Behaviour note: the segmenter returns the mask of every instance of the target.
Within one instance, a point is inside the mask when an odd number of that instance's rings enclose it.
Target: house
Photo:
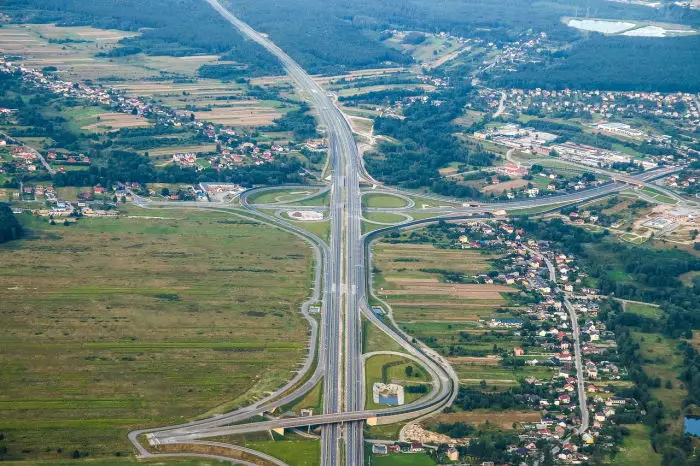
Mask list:
[[[523,348],[517,347],[513,349],[514,356],[524,356],[525,354],[525,352]]]
[[[572,361],[572,357],[570,353],[568,352],[562,352],[557,355],[557,359],[560,361],[565,362],[570,362]]]
[[[415,442],[413,443],[412,443],[410,448],[410,452],[414,453],[421,452],[424,450],[422,444],[420,443]]]
[[[395,453],[399,453],[400,451],[400,446],[398,445],[390,445],[388,448],[390,452]]]
[[[606,400],[605,405],[608,406],[623,406],[626,404],[626,400],[624,398],[616,397],[610,397]]]
[[[372,453],[376,454],[380,454],[384,455],[388,453],[388,449],[387,445],[379,444],[373,444],[372,449]]]
[[[559,396],[558,396],[557,400],[558,404],[568,404],[571,402],[571,398],[570,395],[566,394],[564,394]]]
[[[458,461],[459,459],[459,453],[455,447],[453,446],[452,446],[448,448],[447,452],[447,456],[450,461]]]

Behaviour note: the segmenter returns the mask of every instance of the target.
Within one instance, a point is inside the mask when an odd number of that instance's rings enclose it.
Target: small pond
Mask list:
[[[684,417],[684,433],[700,437],[700,417]]]

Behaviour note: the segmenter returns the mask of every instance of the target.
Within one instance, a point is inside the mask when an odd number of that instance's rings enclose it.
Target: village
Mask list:
[[[515,397],[518,409],[529,409],[540,413],[539,422],[519,422],[516,429],[518,441],[507,446],[508,458],[512,465],[542,459],[544,449],[550,450],[554,459],[560,464],[577,464],[587,461],[594,445],[604,449],[613,446],[616,416],[638,414],[639,408],[637,401],[627,395],[625,387],[629,387],[627,370],[619,365],[614,333],[609,331],[599,315],[601,304],[599,291],[588,286],[587,274],[581,269],[575,257],[553,249],[549,242],[533,239],[524,230],[504,221],[482,221],[472,220],[460,225],[461,234],[453,248],[508,252],[500,261],[499,272],[465,277],[469,282],[507,285],[518,288],[523,295],[532,297],[536,303],[528,305],[506,317],[495,317],[480,321],[479,325],[488,331],[520,338],[522,345],[503,350],[500,363],[523,367]],[[375,454],[431,452],[451,463],[473,464],[468,455],[469,438],[453,438],[431,431],[420,424],[402,430],[401,443],[377,442],[372,446]],[[529,367],[537,374],[528,376]]]
[[[171,162],[183,168],[192,168],[199,171],[209,167],[218,170],[234,168],[241,165],[260,165],[273,161],[278,154],[289,152],[292,148],[288,143],[283,144],[274,142],[260,146],[244,131],[227,126],[194,119],[193,114],[175,111],[165,106],[159,105],[138,96],[125,96],[122,91],[105,87],[94,87],[82,82],[68,82],[39,70],[28,68],[0,56],[0,73],[21,73],[22,79],[30,85],[47,90],[57,95],[81,100],[87,103],[100,105],[119,112],[128,114],[151,121],[157,125],[164,125],[176,128],[190,127],[205,141],[216,143],[216,150],[209,153],[179,152],[175,149],[171,157]],[[18,169],[33,172],[41,168],[36,151],[21,144],[12,146],[12,160],[0,160],[0,173],[13,172]],[[91,166],[90,158],[86,155],[60,151],[49,151],[43,154],[44,166],[59,172],[65,171],[67,166]],[[324,151],[326,147],[325,140],[321,139],[308,141],[295,149],[305,149],[316,151]],[[0,108],[0,118],[12,119],[14,109]],[[0,145],[10,145],[9,141],[2,139]]]
[[[540,113],[544,115],[580,118],[588,118],[592,120],[620,117],[651,116],[675,120],[692,132],[700,126],[700,105],[695,95],[689,93],[633,92],[593,90],[589,91],[569,89],[557,90],[533,89],[511,89],[503,91],[507,94],[504,101],[506,113],[535,115]],[[482,102],[473,104],[474,108],[483,105],[487,108],[497,108],[502,98],[501,90],[482,89],[478,92]],[[608,131],[629,137],[644,137],[644,131],[619,131],[612,126]]]

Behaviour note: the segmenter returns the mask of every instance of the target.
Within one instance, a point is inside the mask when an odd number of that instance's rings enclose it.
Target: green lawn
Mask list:
[[[677,202],[676,200],[661,192],[652,188],[646,187],[642,187],[644,188],[640,188],[640,191],[649,196],[653,198],[657,201],[661,203],[672,204],[676,204]]]
[[[327,191],[319,195],[299,202],[299,205],[310,206],[328,206],[330,203],[330,191]]]
[[[626,312],[637,314],[645,317],[657,319],[663,315],[663,311],[659,307],[646,304],[636,303],[624,303],[624,308]]]
[[[367,320],[363,318],[362,323],[363,353],[378,351],[389,351],[404,352],[403,348],[395,341],[376,326],[372,324]]]
[[[272,440],[266,441],[247,442],[245,446],[261,452],[269,454],[285,462],[290,466],[317,466],[320,462],[320,440],[306,439],[292,434],[293,439]]]
[[[296,221],[289,219],[287,219],[288,222],[294,225],[312,233],[316,235],[320,238],[325,241],[329,241],[330,235],[330,221],[326,220],[320,221]]]
[[[367,396],[366,405],[366,409],[376,409],[388,406],[386,405],[374,403],[372,395],[372,390],[373,384],[377,382],[390,383],[397,383],[404,386],[411,385],[415,385],[430,381],[429,375],[421,368],[419,364],[407,358],[390,355],[378,355],[368,358],[365,366],[366,376],[366,392]],[[405,404],[411,403],[426,394],[418,394],[404,393]],[[412,369],[412,376],[407,376],[407,369],[410,365]]]
[[[288,410],[299,413],[301,409],[313,409],[313,414],[319,414],[322,410],[323,386],[322,382],[318,382],[308,393],[292,405]]]
[[[625,425],[631,431],[630,435],[625,438],[617,455],[612,459],[611,464],[622,466],[640,465],[649,466],[657,466],[661,464],[661,455],[653,450],[650,440],[649,431],[649,427],[642,425]]]
[[[401,454],[379,455],[372,455],[372,459],[371,462],[373,466],[433,466],[436,464],[432,458],[425,453],[414,453],[412,454]]]
[[[302,240],[278,230],[223,213],[168,210],[130,211],[139,218],[81,219],[73,226],[54,225],[26,214],[19,217],[30,233],[27,239],[1,245],[0,295],[2,323],[0,415],[8,453],[4,459],[44,460],[69,459],[75,449],[95,460],[133,453],[125,434],[132,429],[182,422],[208,412],[220,412],[249,402],[288,381],[306,351],[307,324],[298,311],[301,302],[308,298],[312,264],[310,249]]]
[[[294,200],[302,198],[312,194],[318,190],[309,188],[310,189],[280,189],[265,191],[250,196],[249,201],[254,204],[270,204],[280,202],[294,201]]]
[[[405,200],[401,198],[392,195],[386,194],[379,194],[371,193],[363,196],[363,203],[366,207],[381,208],[398,208],[405,207],[407,204]]]
[[[396,214],[384,212],[367,212],[363,214],[365,219],[374,222],[385,223],[389,223],[394,224],[402,222],[406,220],[405,216]]]
[[[88,458],[78,460],[70,459],[60,459],[41,461],[32,461],[31,466],[74,466],[78,464],[86,466],[128,466],[145,465],[162,466],[166,464],[176,466],[208,466],[221,465],[221,462],[215,460],[178,458],[168,458],[167,461],[163,458],[139,459],[134,457],[130,458]],[[3,461],[3,466],[27,466],[29,463],[25,461]]]

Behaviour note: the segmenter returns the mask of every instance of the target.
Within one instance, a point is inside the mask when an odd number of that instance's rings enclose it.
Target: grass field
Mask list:
[[[288,409],[298,414],[301,409],[313,409],[314,414],[319,414],[322,412],[323,384],[319,382],[303,397]]]
[[[366,409],[375,409],[385,407],[388,405],[374,403],[372,393],[373,384],[378,382],[387,383],[396,383],[404,386],[409,385],[415,385],[429,382],[431,377],[422,369],[418,363],[407,358],[390,355],[376,355],[367,359],[365,364],[366,380],[366,393],[367,397],[365,405]],[[405,404],[413,402],[426,394],[405,393]],[[412,375],[409,377],[406,372],[408,366],[412,367]]]
[[[441,273],[457,272],[469,275],[485,272],[492,269],[491,260],[500,256],[485,254],[472,250],[437,249],[431,244],[394,244],[378,242],[373,246],[374,288],[376,293],[391,304],[395,312],[395,318],[402,324],[428,323],[439,322],[463,323],[472,322],[491,316],[496,308],[508,304],[502,295],[515,291],[514,288],[498,285],[460,284],[444,283]],[[421,336],[422,332],[418,332],[417,336]]]
[[[141,117],[129,114],[106,111],[104,108],[97,106],[83,106],[67,109],[63,109],[60,114],[64,118],[68,119],[67,128],[76,134],[83,132],[88,133],[97,133],[115,131],[124,128],[142,127],[151,126],[149,121]]]
[[[642,364],[647,375],[653,378],[660,377],[662,387],[649,389],[653,397],[662,401],[666,409],[677,416],[677,411],[681,409],[682,402],[687,394],[680,381],[677,379],[683,369],[683,358],[677,347],[678,342],[657,334],[647,334],[639,332],[633,332],[634,338],[640,345]],[[673,387],[669,389],[665,388],[666,381],[671,381]]]
[[[380,329],[363,318],[362,323],[363,352],[365,353],[377,351],[389,351],[404,352],[403,348]]]
[[[527,411],[507,410],[499,412],[495,412],[487,410],[474,410],[467,412],[457,412],[440,414],[430,420],[430,423],[451,423],[462,422],[478,426],[487,422],[496,425],[504,430],[512,430],[512,423],[529,422],[539,422],[541,418],[541,414],[536,411]]]
[[[657,306],[650,305],[639,303],[624,303],[624,311],[640,315],[644,317],[656,319],[662,317],[663,311]]]
[[[399,454],[379,455],[372,455],[371,464],[375,466],[433,466],[436,464],[430,456],[426,453],[404,454],[397,453]]]
[[[622,466],[636,465],[655,466],[660,465],[662,459],[660,454],[654,451],[651,445],[649,434],[649,427],[642,425],[625,425],[631,432],[629,436],[625,437],[618,453],[611,461],[610,464]]]
[[[371,193],[363,196],[363,205],[367,207],[378,208],[398,208],[405,207],[407,204],[405,200],[401,198],[394,196],[386,194],[377,194]]]
[[[221,465],[221,462],[215,460],[178,458],[168,458],[166,463],[163,458],[139,459],[133,457],[131,458],[87,458],[79,460],[79,464],[90,466],[125,466],[146,465],[162,466],[165,464],[177,466],[208,466]],[[34,466],[74,466],[77,460],[71,459],[54,459],[56,460],[36,461],[30,462]],[[12,466],[26,466],[28,461],[3,461],[3,465]]]
[[[84,219],[69,227],[49,225],[46,220],[24,215],[21,220],[32,233],[27,239],[0,247],[3,286],[0,290],[0,310],[3,320],[0,404],[0,417],[9,459],[66,459],[76,449],[95,458],[132,453],[125,434],[131,429],[184,421],[206,412],[222,411],[255,399],[289,379],[306,351],[307,326],[297,310],[307,296],[312,267],[308,245],[288,234],[222,213],[168,210],[129,213],[140,218]]]
[[[367,212],[363,214],[365,219],[374,222],[392,224],[400,223],[406,220],[405,216],[386,212]]]
[[[659,191],[652,188],[646,187],[642,187],[644,188],[639,188],[639,191],[654,199],[660,203],[667,204],[676,204],[677,201],[669,196]]]
[[[317,191],[318,190],[312,188],[304,189],[300,189],[279,189],[263,191],[259,193],[253,194],[249,197],[249,202],[256,204],[266,204],[282,202],[289,202],[306,197]]]
[[[284,439],[278,440],[261,441],[247,442],[245,446],[253,449],[273,456],[285,462],[290,466],[317,466],[320,462],[320,440],[306,439],[296,435],[290,435],[286,434]]]

